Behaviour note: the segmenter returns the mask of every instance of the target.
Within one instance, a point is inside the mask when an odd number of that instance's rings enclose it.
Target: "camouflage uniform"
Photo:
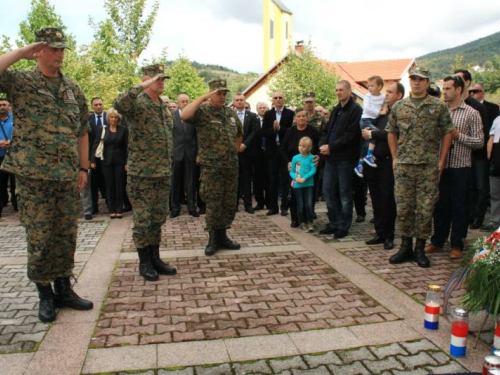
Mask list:
[[[398,144],[397,165],[395,177],[396,183],[396,199],[401,235],[405,237],[427,238],[431,235],[433,210],[439,196],[438,182],[439,172],[440,147],[442,136],[452,131],[454,127],[450,117],[449,111],[445,104],[438,99],[428,95],[417,109],[410,98],[406,98],[396,103],[391,111],[387,128],[387,132],[399,134]]]
[[[122,114],[126,116],[129,130],[128,155],[127,192],[133,207],[133,239],[137,248],[142,248],[152,245],[159,245],[161,237],[161,226],[165,223],[168,212],[171,175],[172,153],[172,140],[173,118],[165,103],[160,100],[156,103],[144,92],[142,86],[137,85],[120,94],[114,103],[114,107]],[[144,74],[153,77],[157,72],[147,72],[148,68],[143,69]]]
[[[234,219],[237,208],[238,168],[238,155],[235,141],[243,135],[241,122],[234,111],[225,107],[217,109],[209,105],[202,105],[189,121],[197,127],[198,134],[199,158],[201,169],[201,177],[200,196],[206,204],[206,222],[207,230],[228,229]]]
[[[318,131],[321,135],[326,124],[326,120],[323,115],[322,113],[316,111],[314,115],[309,117],[308,113],[307,125],[316,128]]]
[[[26,227],[28,250],[28,278],[37,283],[46,284],[58,278],[64,278],[72,275],[76,242],[79,205],[78,182],[79,160],[77,146],[78,138],[86,135],[88,130],[88,110],[85,97],[78,85],[60,73],[60,86],[58,87],[45,78],[38,67],[28,71],[5,71],[0,77],[0,92],[6,93],[13,107],[15,128],[11,146],[2,166],[3,170],[16,174],[17,186],[20,199],[20,215],[22,224]],[[60,44],[55,44],[55,48],[66,48],[62,33],[56,29],[46,28],[42,32],[56,34],[55,38],[61,40]]]

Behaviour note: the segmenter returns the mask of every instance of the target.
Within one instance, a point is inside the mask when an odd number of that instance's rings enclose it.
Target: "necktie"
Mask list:
[[[102,115],[97,115],[97,119],[96,126],[98,128],[102,127],[102,123],[101,119]]]
[[[279,147],[280,144],[279,133],[276,133],[276,143]],[[281,113],[282,113],[281,111],[277,111],[277,116],[276,116],[279,123],[281,119]]]

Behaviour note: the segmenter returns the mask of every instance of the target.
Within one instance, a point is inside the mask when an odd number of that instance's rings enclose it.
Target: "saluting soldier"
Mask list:
[[[162,65],[157,64],[142,68],[142,83],[132,87],[120,94],[114,103],[114,107],[122,114],[126,115],[129,132],[127,173],[127,192],[133,207],[133,240],[137,250],[140,262],[139,267],[139,273],[145,280],[152,281],[158,280],[159,274],[172,275],[176,274],[176,268],[168,265],[161,260],[160,255],[161,227],[165,223],[168,212],[171,175],[173,142],[172,138],[173,120],[172,114],[160,97],[164,89],[164,80],[170,78],[164,74],[164,69]]]
[[[390,113],[387,128],[389,145],[393,161],[393,168],[395,173],[397,210],[402,238],[402,243],[398,252],[390,258],[390,263],[397,264],[415,259],[418,265],[423,268],[430,267],[430,262],[424,251],[426,239],[431,235],[433,211],[439,196],[438,182],[444,168],[452,140],[452,132],[455,128],[452,122],[448,108],[443,102],[427,93],[427,89],[430,84],[430,75],[428,70],[417,66],[409,72],[411,95],[395,104]],[[413,252],[413,237],[416,237],[416,244]]]
[[[225,106],[228,90],[226,80],[214,80],[209,83],[210,93],[202,96],[186,106],[181,114],[182,119],[196,125],[198,133],[199,161],[201,168],[201,180],[200,193],[201,197],[206,204],[206,214],[205,219],[210,238],[205,251],[205,255],[214,255],[218,249],[238,250],[241,246],[227,237],[227,230],[233,222],[237,209],[238,169],[238,153],[242,140],[242,125],[236,113]],[[208,99],[210,101],[205,105],[201,105]]]
[[[40,299],[38,317],[43,322],[55,321],[56,315],[55,307],[68,307],[79,310],[91,310],[94,303],[80,298],[71,288],[70,279],[73,274],[79,207],[79,193],[86,185],[89,165],[88,148],[88,110],[84,94],[76,83],[62,74],[60,69],[64,60],[65,50],[68,46],[63,31],[56,28],[43,28],[36,32],[36,42],[0,56],[0,91],[6,93],[13,107],[15,127],[11,146],[2,166],[3,170],[15,174],[20,199],[21,221],[26,229],[28,249],[28,278],[36,284]],[[5,70],[21,59],[37,59],[37,65],[34,69],[26,71]],[[55,294],[50,283],[54,282]]]

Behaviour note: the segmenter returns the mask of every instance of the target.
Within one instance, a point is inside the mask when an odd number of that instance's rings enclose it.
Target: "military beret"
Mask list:
[[[51,27],[47,27],[39,30],[35,33],[35,38],[36,42],[47,42],[48,46],[54,48],[69,48],[64,34],[62,30],[58,28]]]

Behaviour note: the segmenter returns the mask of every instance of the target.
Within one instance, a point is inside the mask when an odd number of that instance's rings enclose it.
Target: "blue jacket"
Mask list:
[[[9,113],[6,120],[4,122],[1,118],[0,121],[0,140],[12,140],[13,126],[13,118],[12,113]],[[0,148],[0,157],[6,156],[5,155],[7,151],[7,150]]]

